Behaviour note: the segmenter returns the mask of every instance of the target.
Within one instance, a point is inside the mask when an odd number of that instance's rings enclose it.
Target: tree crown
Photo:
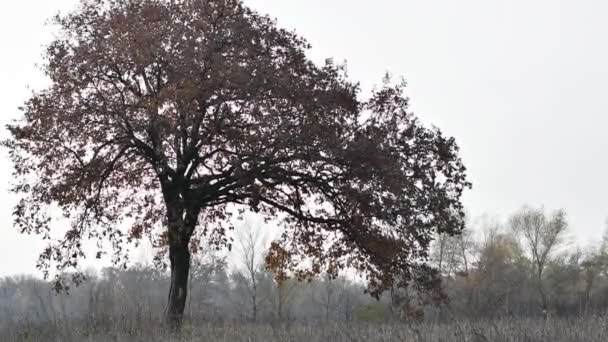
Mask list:
[[[44,71],[51,81],[51,86],[32,95],[22,108],[24,116],[7,127],[13,136],[5,142],[14,164],[17,181],[13,190],[22,197],[15,209],[15,224],[23,231],[48,235],[51,227],[48,207],[57,205],[72,224],[64,238],[53,242],[42,252],[40,267],[47,271],[54,259],[60,269],[75,266],[84,253],[81,239],[111,240],[119,262],[123,245],[151,235],[158,245],[195,244],[201,234],[218,247],[227,243],[229,207],[253,210],[270,219],[279,217],[285,233],[273,244],[266,260],[270,267],[290,269],[303,278],[326,271],[332,274],[348,266],[367,273],[371,290],[378,292],[393,285],[396,278],[410,280],[419,261],[426,258],[433,232],[457,233],[463,226],[463,209],[459,198],[468,184],[456,141],[436,128],[425,128],[409,110],[403,83],[394,84],[387,78],[368,100],[360,99],[358,84],[349,81],[344,67],[329,62],[320,67],[306,58],[307,42],[294,33],[278,28],[273,20],[250,9],[237,0],[84,0],[76,11],[55,18],[63,33],[46,48]],[[121,230],[121,224],[129,226],[129,232]]]

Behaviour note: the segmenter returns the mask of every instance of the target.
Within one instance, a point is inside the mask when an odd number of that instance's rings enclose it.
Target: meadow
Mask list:
[[[608,316],[592,316],[584,318],[539,320],[535,319],[499,319],[484,321],[468,321],[445,323],[419,323],[415,324],[399,323],[374,324],[346,323],[322,323],[318,322],[302,323],[260,324],[187,322],[179,336],[169,334],[160,322],[123,318],[104,320],[63,321],[38,325],[22,322],[18,324],[3,325],[0,334],[0,341],[57,342],[114,342],[141,341],[164,342],[177,341],[190,342],[207,341],[230,342],[321,342],[329,341],[342,342],[379,342],[406,341],[427,342],[468,341],[517,342],[521,341],[548,342],[593,341],[602,342],[608,340]]]

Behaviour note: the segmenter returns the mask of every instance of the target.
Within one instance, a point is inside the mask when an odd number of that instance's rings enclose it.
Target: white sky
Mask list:
[[[313,46],[310,56],[319,62],[330,56],[337,61],[348,60],[350,77],[360,81],[366,91],[379,82],[386,71],[407,78],[413,110],[426,122],[438,125],[447,135],[456,136],[474,188],[465,195],[464,203],[474,216],[486,212],[505,217],[525,203],[553,208],[563,207],[567,210],[573,234],[582,244],[600,237],[608,211],[608,139],[608,86],[608,2],[601,0],[562,1],[558,0],[426,0],[330,0],[247,0],[249,5],[278,19],[279,25],[296,31],[308,39]],[[5,137],[4,124],[19,115],[17,108],[28,96],[27,86],[41,87],[43,80],[34,63],[41,62],[42,47],[52,36],[43,22],[58,11],[73,8],[75,0],[21,0],[2,3],[0,15],[0,138]],[[35,272],[35,261],[42,245],[37,239],[17,234],[11,224],[12,198],[8,191],[11,169],[5,151],[0,150],[0,275]]]

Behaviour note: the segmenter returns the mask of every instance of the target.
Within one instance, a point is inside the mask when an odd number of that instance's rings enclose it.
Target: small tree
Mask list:
[[[61,32],[45,51],[44,71],[50,80],[49,87],[32,95],[22,108],[24,117],[8,126],[12,138],[4,142],[14,163],[16,184],[13,189],[21,198],[14,211],[16,227],[24,232],[44,234],[49,239],[52,226],[48,208],[58,206],[71,223],[68,233],[42,251],[39,265],[47,275],[52,264],[60,270],[76,266],[85,253],[81,240],[88,238],[111,241],[115,251],[114,262],[124,262],[124,244],[161,231],[155,240],[168,250],[171,274],[167,320],[175,327],[180,325],[186,302],[190,260],[190,244],[194,236],[204,235],[218,248],[229,243],[225,233],[230,228],[228,207],[254,210],[269,219],[280,217],[286,233],[272,245],[268,260],[271,266],[279,253],[287,256],[285,265],[301,278],[320,273],[330,265],[357,269],[367,275],[371,292],[377,295],[394,284],[397,271],[404,282],[420,258],[425,258],[433,232],[458,233],[463,225],[462,191],[469,186],[455,141],[435,129],[424,128],[409,110],[403,84],[392,85],[388,79],[368,100],[360,100],[358,84],[349,81],[344,68],[329,62],[320,67],[306,58],[307,42],[293,33],[277,28],[274,21],[244,6],[240,0],[83,0],[75,12],[55,18]]]
[[[490,227],[480,245],[477,267],[476,277],[478,290],[476,294],[480,299],[478,304],[480,304],[478,314],[486,316],[493,314],[497,314],[501,315],[505,314],[509,315],[514,309],[513,300],[513,293],[518,287],[522,287],[525,275],[529,273],[529,269],[522,270],[521,263],[525,257],[518,240],[509,232],[503,232],[494,227]],[[504,310],[495,310],[498,308],[504,308]]]
[[[475,245],[470,229],[464,229],[460,235],[452,236],[446,233],[438,235],[431,248],[431,257],[439,272],[443,276],[449,278],[459,274],[464,276],[468,273],[471,261],[471,253]]]
[[[262,234],[261,227],[254,227],[248,223],[239,230],[237,240],[237,249],[240,253],[244,269],[238,272],[242,275],[236,278],[246,289],[251,301],[251,321],[256,323],[257,319],[258,308],[260,300],[260,292],[258,286],[258,279],[263,266],[264,256],[262,251],[264,247],[264,241]]]
[[[192,265],[191,266],[189,290],[190,294],[188,302],[188,306],[190,310],[190,317],[193,317],[194,312],[198,313],[206,311],[203,308],[212,308],[217,312],[217,302],[223,298],[218,298],[224,289],[217,289],[221,286],[227,286],[228,282],[218,284],[218,282],[222,282],[222,278],[225,274],[227,267],[226,258],[213,252],[213,251],[205,247],[206,248],[193,255]],[[206,318],[213,317],[213,312],[209,312]],[[195,301],[193,305],[193,298]]]
[[[334,300],[334,295],[336,291],[336,280],[331,275],[326,273],[323,277],[321,281],[322,287],[322,298],[323,306],[325,313],[325,320],[329,321],[332,308],[333,305],[335,305]]]
[[[589,315],[589,309],[591,297],[591,293],[601,275],[605,274],[608,264],[608,255],[601,245],[599,248],[591,248],[586,254],[580,264],[581,277],[583,282],[584,313]]]
[[[564,210],[555,211],[550,217],[546,216],[543,208],[532,208],[526,206],[512,216],[510,221],[512,230],[521,236],[528,251],[530,253],[535,272],[535,280],[537,289],[540,296],[543,314],[546,318],[550,311],[547,294],[544,288],[543,281],[543,273],[550,259],[553,252],[560,247],[563,242],[567,227],[566,215]]]

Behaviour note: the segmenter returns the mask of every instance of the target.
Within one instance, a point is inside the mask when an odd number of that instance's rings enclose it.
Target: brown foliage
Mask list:
[[[54,261],[60,270],[77,265],[78,258],[85,255],[80,246],[81,239],[111,240],[119,262],[124,255],[123,244],[154,234],[156,228],[163,230],[162,239],[170,245],[187,245],[195,234],[208,235],[216,246],[227,245],[227,205],[254,210],[271,219],[281,215],[285,232],[274,251],[282,251],[279,264],[304,275],[353,266],[368,276],[374,294],[392,286],[396,275],[408,279],[408,270],[425,257],[434,232],[458,233],[464,222],[460,194],[469,186],[454,138],[444,137],[438,129],[424,128],[409,110],[403,84],[392,85],[388,78],[368,101],[359,99],[358,85],[347,79],[345,68],[329,62],[321,67],[306,58],[307,43],[295,34],[276,27],[274,21],[247,8],[238,0],[85,0],[75,12],[55,18],[63,33],[46,49],[44,70],[52,85],[36,93],[23,105],[23,117],[8,127],[13,136],[3,144],[9,148],[17,181],[13,190],[22,197],[15,210],[15,225],[24,232],[50,235],[49,205],[58,205],[73,226],[63,239],[51,243],[41,256],[40,267],[47,271]],[[136,226],[124,234],[119,227],[128,217]],[[303,260],[314,266],[304,271]]]

